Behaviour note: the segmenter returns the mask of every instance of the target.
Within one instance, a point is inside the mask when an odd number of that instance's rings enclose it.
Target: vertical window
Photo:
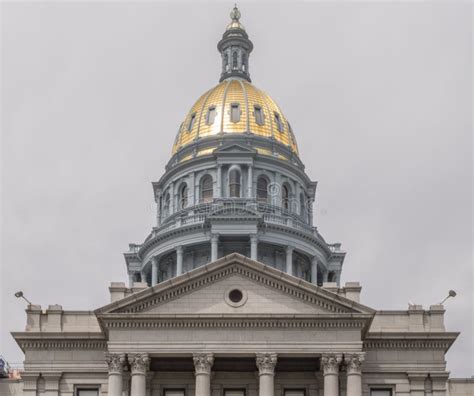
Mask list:
[[[227,71],[229,70],[229,58],[227,53],[225,53],[224,56],[224,70]]]
[[[392,396],[392,389],[388,388],[384,389],[376,389],[376,388],[370,390],[370,396]]]
[[[209,107],[206,119],[206,123],[209,125],[213,124],[215,120],[216,114],[216,109],[213,105],[212,107]]]
[[[278,130],[281,134],[284,130],[283,125],[280,117],[278,113],[274,113],[275,120],[277,127]]]
[[[242,55],[242,70],[245,71],[246,71],[247,60],[246,55],[244,52]]]
[[[305,396],[305,390],[303,389],[285,389],[284,394],[284,396]]]
[[[267,202],[268,194],[268,182],[266,178],[264,177],[259,177],[257,181],[257,200],[260,202],[266,203]]]
[[[233,52],[232,59],[232,65],[233,69],[237,69],[238,67],[238,56],[237,52]]]
[[[245,390],[243,389],[225,389],[224,392],[224,396],[245,396]]]
[[[254,106],[254,110],[255,120],[256,124],[261,125],[265,124],[264,123],[263,109],[259,106]]]
[[[186,184],[183,184],[180,189],[179,196],[180,209],[187,207],[188,203],[188,188]]]
[[[183,389],[165,389],[164,392],[164,396],[185,396],[185,390]]]
[[[204,202],[211,202],[213,198],[213,181],[211,176],[207,175],[202,178],[201,183],[201,201]]]
[[[283,185],[282,190],[282,205],[285,210],[288,210],[289,208],[289,189],[287,185]]]
[[[240,179],[241,179],[239,170],[234,169],[230,171],[229,176],[229,189],[230,197],[235,198],[236,198],[240,197],[241,183]]]
[[[300,196],[300,216],[306,219],[306,202],[305,197],[303,193],[301,193]]]
[[[196,115],[197,114],[192,114],[188,124],[188,132],[192,132],[191,131],[193,128],[195,123]]]
[[[98,396],[99,394],[99,390],[96,388],[77,388],[76,392],[76,396]]]
[[[234,103],[232,104],[231,105],[231,121],[235,123],[240,121],[240,106],[238,103]]]

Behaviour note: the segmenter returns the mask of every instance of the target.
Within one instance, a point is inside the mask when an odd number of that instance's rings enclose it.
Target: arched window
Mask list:
[[[241,185],[241,181],[240,172],[236,169],[232,169],[229,174],[229,189],[230,197],[236,198],[240,197]]]
[[[287,185],[285,183],[282,187],[282,206],[285,210],[289,210],[289,189]]]
[[[232,57],[232,65],[233,69],[237,69],[238,67],[238,56],[237,52],[233,52]]]
[[[262,176],[258,178],[257,183],[257,198],[258,202],[261,202],[266,203],[268,198],[268,182],[266,178]]]
[[[224,56],[224,70],[227,71],[228,71],[229,67],[229,58],[227,53],[225,53]]]
[[[164,201],[163,212],[163,216],[166,217],[170,214],[170,194],[168,193],[166,193]]]
[[[188,206],[188,188],[187,184],[184,183],[181,187],[179,191],[179,203],[180,209],[182,209]]]
[[[210,175],[206,175],[202,178],[201,183],[201,201],[204,202],[211,202],[213,199],[213,181],[211,176]]]
[[[243,53],[242,56],[242,70],[245,71],[246,71],[247,59],[245,53]]]

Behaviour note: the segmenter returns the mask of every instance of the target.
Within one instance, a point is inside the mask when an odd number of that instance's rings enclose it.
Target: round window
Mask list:
[[[239,303],[243,298],[243,294],[240,290],[236,289],[234,289],[229,292],[229,299],[234,303]]]

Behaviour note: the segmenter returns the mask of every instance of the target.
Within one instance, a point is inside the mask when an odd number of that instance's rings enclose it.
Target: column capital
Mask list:
[[[219,239],[219,234],[211,234],[211,237],[210,235],[211,242],[217,242]]]
[[[182,245],[178,245],[177,247],[176,245],[176,252],[179,254],[183,253],[183,247]]]
[[[128,356],[128,360],[131,367],[131,371],[132,375],[136,374],[140,374],[145,375],[148,370],[150,362],[149,354],[145,353],[136,353],[134,354],[129,354]]]
[[[328,353],[327,354],[323,354],[321,358],[321,365],[323,369],[323,375],[338,374],[339,372],[339,366],[342,361],[342,354]]]
[[[365,359],[365,354],[363,353],[350,353],[352,354],[345,355],[344,358],[348,375],[358,374],[359,375],[361,374],[362,364]]]
[[[290,246],[286,246],[286,247],[285,249],[287,254],[289,254],[293,252],[294,248],[295,247]]]
[[[256,364],[259,370],[259,375],[268,375],[268,374],[272,375],[274,374],[274,370],[277,362],[277,354],[275,353],[256,353]]]
[[[258,241],[258,235],[256,234],[250,234],[250,241],[253,243],[257,243]]]
[[[107,352],[105,355],[105,360],[108,366],[109,372],[109,374],[122,374],[126,360],[126,355],[122,353],[120,354],[115,354]]]
[[[211,353],[196,353],[194,354],[193,355],[193,360],[195,368],[195,375],[204,374],[210,375],[212,366],[214,362],[214,355]]]

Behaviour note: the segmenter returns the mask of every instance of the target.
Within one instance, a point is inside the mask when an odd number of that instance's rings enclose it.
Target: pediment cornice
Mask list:
[[[299,300],[303,303],[312,305],[320,311],[338,315],[353,314],[368,314],[372,316],[375,311],[360,304],[302,280],[238,254],[235,253],[182,275],[164,282],[101,308],[95,311],[98,316],[111,313],[121,313],[130,314],[145,313],[158,305],[165,304],[182,296],[208,286],[213,283],[234,275],[239,275],[252,281]]]

